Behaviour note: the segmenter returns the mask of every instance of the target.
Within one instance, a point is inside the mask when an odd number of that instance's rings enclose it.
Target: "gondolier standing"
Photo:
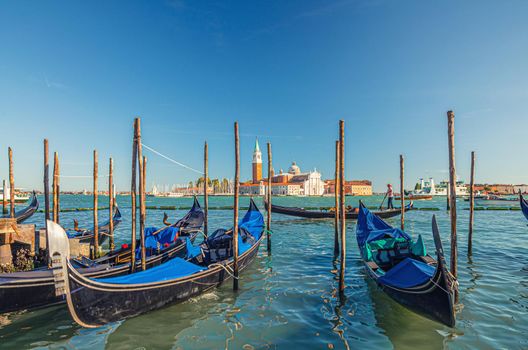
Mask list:
[[[387,184],[387,189],[388,205],[388,209],[394,209],[393,203],[394,195],[393,189],[391,184]]]

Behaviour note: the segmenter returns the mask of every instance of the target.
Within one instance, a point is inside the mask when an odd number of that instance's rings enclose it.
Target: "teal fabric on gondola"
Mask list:
[[[380,283],[399,288],[409,288],[421,285],[433,277],[436,268],[422,262],[409,258],[407,258],[385,273],[385,275],[378,278]]]
[[[94,279],[95,281],[114,284],[137,284],[158,282],[188,276],[207,269],[206,267],[200,266],[186,261],[180,258],[174,258],[160,265],[147,270],[134,273],[127,275],[114,277]]]
[[[411,251],[414,255],[419,256],[425,256],[427,255],[427,251],[421,235],[419,235],[417,241],[411,245]]]
[[[394,228],[377,216],[369,211],[365,206],[360,206],[359,210],[357,226],[356,227],[356,236],[358,244],[361,248],[365,243],[374,241],[385,238],[404,238],[411,241],[411,237],[406,233],[398,228]]]

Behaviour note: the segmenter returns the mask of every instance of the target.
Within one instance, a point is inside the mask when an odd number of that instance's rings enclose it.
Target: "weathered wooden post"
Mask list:
[[[59,224],[60,220],[60,214],[59,216],[60,208],[60,172],[58,154],[57,152],[54,152],[54,159],[53,182],[53,221]]]
[[[474,182],[475,160],[475,153],[473,150],[471,153],[471,161],[470,194],[470,207],[469,220],[468,243],[468,255],[472,255],[472,237],[473,233],[474,213]]]
[[[113,220],[114,204],[114,200],[113,177],[113,160],[111,157],[109,160],[109,179],[108,183],[109,207],[109,247],[110,251],[114,251],[115,247],[114,236],[114,225]]]
[[[339,151],[340,159],[340,172],[339,176],[340,180],[339,187],[340,185],[340,204],[341,236],[341,258],[340,267],[339,290],[343,294],[345,287],[345,279],[346,257],[346,224],[345,201],[345,145],[344,120],[340,120],[339,125],[339,139],[340,153]]]
[[[457,221],[456,204],[456,173],[455,156],[454,133],[454,115],[453,111],[447,111],[448,131],[449,162],[449,202],[450,208],[451,230],[451,253],[450,262],[451,264],[450,269],[453,276],[457,279],[457,229],[456,225]],[[458,289],[455,292],[455,302],[458,302]]]
[[[233,289],[238,291],[238,279],[239,275],[238,266],[238,220],[239,198],[239,173],[240,169],[239,160],[239,133],[238,122],[235,122],[234,126],[235,138],[235,163],[234,204],[234,214],[233,237],[233,272],[234,276],[233,281]]]
[[[208,185],[208,146],[207,142],[205,142],[204,147],[204,233],[207,238],[208,232],[208,191],[207,193]]]
[[[98,157],[97,150],[94,150],[93,153],[93,212],[94,234],[94,238],[93,255],[92,259],[98,258],[99,254],[99,242],[98,219]]]
[[[3,209],[2,210],[3,214],[5,214],[8,212],[7,207],[7,194],[6,196],[7,190],[6,181],[4,178],[3,183],[3,194],[2,205]]]
[[[139,118],[135,118],[134,123],[133,149],[132,156],[132,167],[131,190],[131,202],[132,207],[131,212],[131,266],[131,272],[134,272],[136,264],[135,254],[136,248],[136,210],[136,186],[137,154],[137,126]]]
[[[404,195],[405,197],[404,190],[404,159],[403,155],[400,155],[400,189],[401,209],[401,230],[404,230],[404,222],[405,206],[405,202]]]
[[[10,195],[10,216],[11,218],[15,218],[15,193],[14,176],[13,157],[13,153],[11,147],[9,147],[8,150],[9,165],[9,169]]]
[[[45,220],[49,220],[50,218],[50,209],[49,186],[49,149],[48,140],[44,138],[44,189],[45,211]],[[45,222],[45,227],[48,227],[47,226]]]
[[[334,239],[334,255],[336,258],[339,254],[339,216],[340,218],[339,211],[340,211],[339,204],[340,203],[339,199],[340,185],[339,187],[340,167],[340,142],[337,140],[335,144],[335,169],[334,192],[335,201],[334,222],[335,230]]]
[[[141,130],[140,118],[137,118],[137,150],[139,178],[140,204],[140,233],[141,255],[141,264],[142,270],[146,270],[146,260],[145,237],[145,220],[146,216],[145,197],[144,169],[144,159],[142,153]]]
[[[267,143],[268,161],[268,168],[267,191],[267,226],[267,249],[268,255],[271,255],[271,226],[272,192],[272,154],[271,143],[269,142]]]

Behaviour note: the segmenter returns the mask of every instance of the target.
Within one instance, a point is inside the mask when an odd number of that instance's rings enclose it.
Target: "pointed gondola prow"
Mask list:
[[[55,292],[56,296],[69,295],[69,290],[68,275],[67,260],[70,255],[70,250],[68,238],[63,228],[59,225],[51,220],[47,220],[47,231],[49,242],[49,253],[52,263],[52,269],[55,286]]]
[[[458,288],[458,284],[456,279],[449,271],[445,259],[443,247],[441,240],[438,226],[435,215],[433,215],[432,222],[432,229],[433,235],[437,256],[437,265],[436,269],[442,272],[442,278],[446,288],[442,288],[448,295],[450,303],[450,319],[443,322],[450,326],[454,327],[456,320],[455,309],[454,305],[455,297],[455,293]]]
[[[193,198],[194,198],[193,205],[191,209],[199,209],[197,208],[201,209],[201,208],[200,204],[196,195],[194,195]]]
[[[163,220],[162,219],[163,224],[167,226],[171,226],[172,225],[168,220],[168,215],[165,211],[164,213]]]

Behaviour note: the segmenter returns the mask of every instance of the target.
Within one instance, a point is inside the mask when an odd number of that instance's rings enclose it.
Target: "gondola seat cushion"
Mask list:
[[[158,266],[142,271],[122,276],[94,279],[98,282],[114,284],[134,284],[151,283],[165,281],[187,276],[197,273],[206,269],[206,267],[200,266],[186,261],[186,260],[179,258],[174,258]]]
[[[406,258],[387,272],[384,276],[378,278],[378,282],[394,287],[401,288],[411,288],[423,284],[433,277],[435,272],[435,268],[424,263],[410,258]]]
[[[146,256],[148,257],[154,254],[159,250],[161,250],[173,244],[177,240],[179,229],[174,227],[169,227],[153,235],[153,233],[159,230],[155,227],[150,227],[145,229],[145,242]],[[136,250],[136,259],[141,259],[141,249],[139,246]]]

